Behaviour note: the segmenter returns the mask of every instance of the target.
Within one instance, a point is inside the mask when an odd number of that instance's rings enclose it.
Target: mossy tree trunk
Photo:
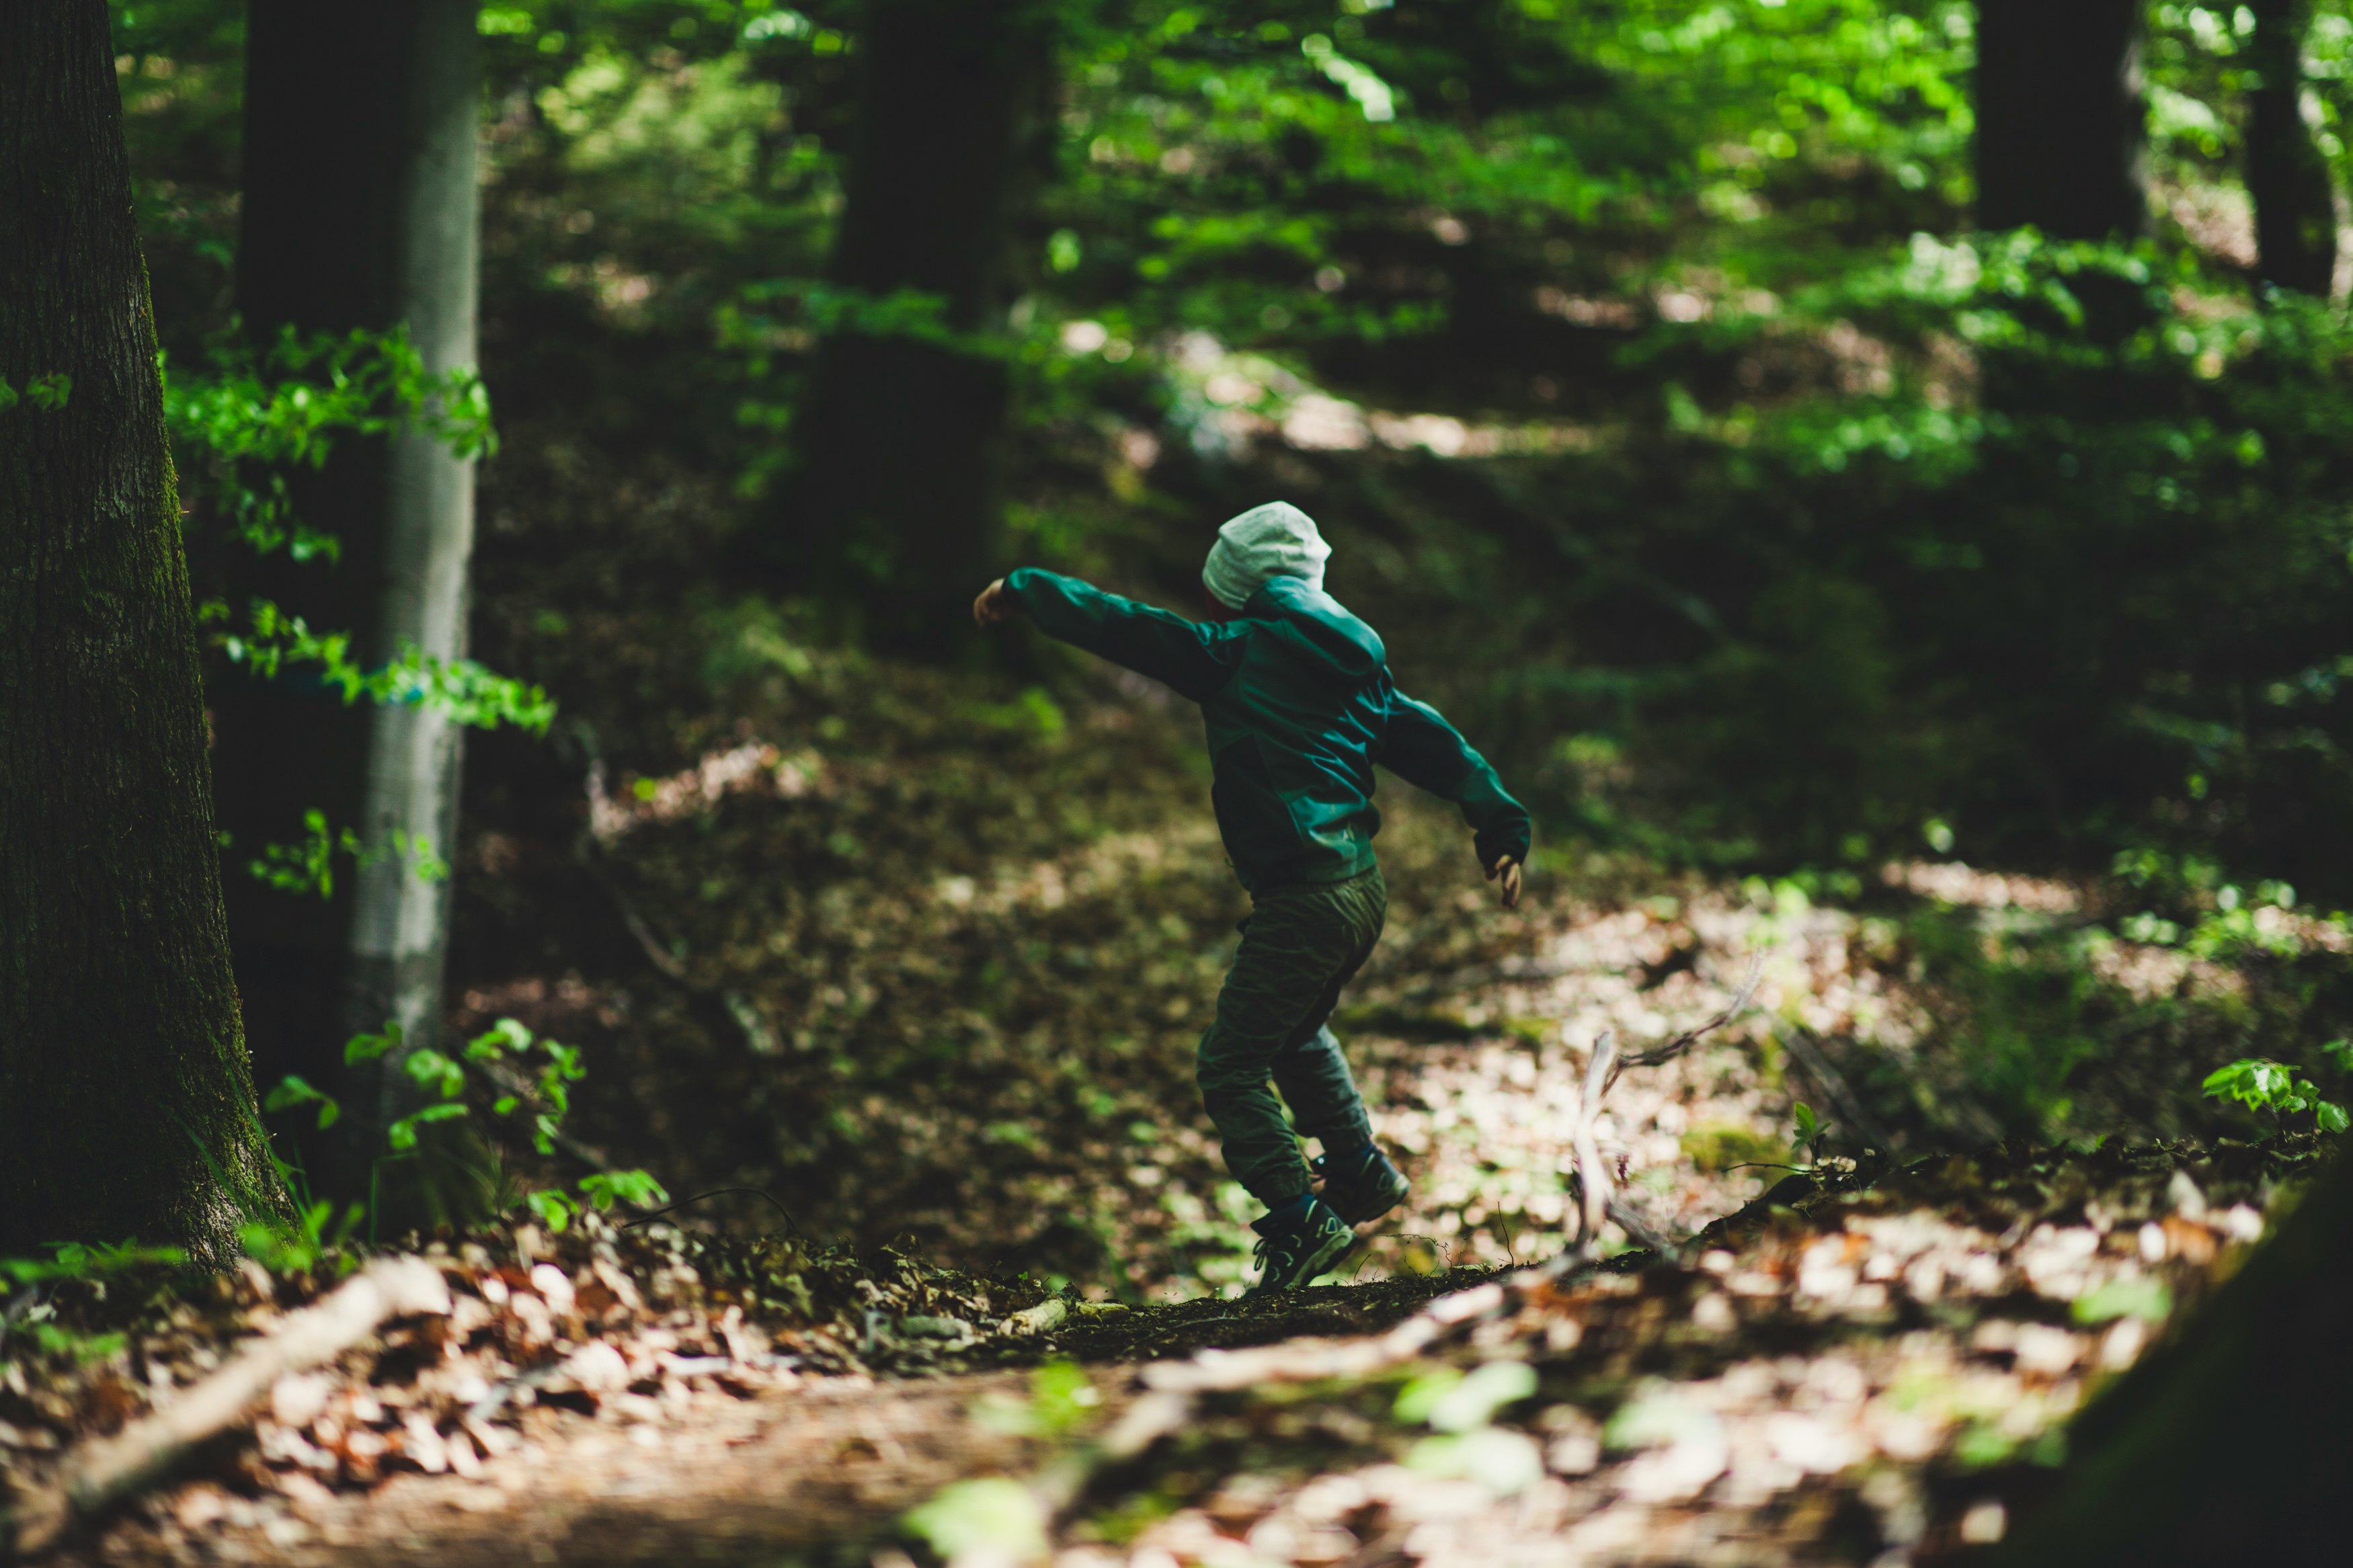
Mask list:
[[[162,408],[148,284],[136,234],[106,6],[101,0],[45,0],[0,7],[0,372],[18,395],[0,415],[0,1253],[59,1240],[174,1242],[210,1260],[231,1256],[247,1215],[284,1215],[287,1205],[258,1123],[224,918],[195,629]]]
[[[2310,0],[2253,0],[2255,26],[2249,53],[2258,80],[2249,95],[2244,176],[2255,207],[2259,277],[2279,287],[2325,298],[2331,290],[2337,252],[2336,200],[2327,165],[2303,112],[2302,47],[2311,14]]]
[[[796,426],[799,470],[788,491],[785,533],[770,542],[782,565],[849,591],[868,606],[868,627],[883,645],[934,655],[955,644],[969,622],[959,611],[995,566],[1009,419],[1009,365],[989,342],[1002,332],[1020,279],[1020,223],[1048,158],[1056,14],[1040,0],[870,0],[860,36],[864,80],[831,280],[870,300],[925,295],[937,311],[927,322],[845,321],[825,338]]]
[[[2146,118],[2138,63],[2142,0],[1978,0],[1975,94],[1978,221],[1982,229],[2007,229],[2031,224],[2056,238],[2086,239],[2139,236],[2148,225],[2144,163]]]

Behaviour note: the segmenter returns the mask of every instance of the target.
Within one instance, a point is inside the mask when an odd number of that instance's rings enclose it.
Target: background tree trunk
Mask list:
[[[2179,1564],[2322,1563],[2343,1551],[2339,1487],[2353,1466],[2353,1163],[2340,1154],[2280,1227],[2171,1342],[2145,1359],[2083,1415],[2069,1434],[2073,1456],[2054,1496],[2031,1516],[2001,1560],[2005,1568],[2168,1568]]]
[[[2077,240],[2141,235],[2148,226],[2144,170],[2145,112],[2137,60],[2142,5],[2139,0],[2074,0],[2061,5],[2029,0],[1978,0],[1975,100],[1978,226],[1989,230],[2032,225],[2052,237]]]
[[[237,300],[250,337],[264,345],[289,325],[302,334],[383,329],[393,320],[393,187],[398,173],[399,85],[407,74],[404,5],[316,5],[302,0],[249,0]],[[244,868],[265,844],[298,837],[304,811],[318,808],[334,827],[357,825],[363,806],[370,714],[298,672],[267,682],[230,668],[211,689],[222,825],[228,835],[227,895],[238,979],[259,1078],[266,1084],[294,1071],[350,1103],[360,1101],[340,1061],[353,896],[346,865],[329,900],[292,896],[249,878]],[[385,537],[385,443],[343,437],[322,470],[299,469],[287,477],[297,516],[341,542],[337,562],[295,564],[283,552],[249,564],[251,588],[323,629],[350,631],[362,652],[373,648]],[[349,1187],[332,1159],[350,1135],[296,1132],[314,1177]]]
[[[107,14],[101,0],[0,6],[0,372],[21,399],[0,412],[0,1253],[61,1240],[177,1242],[209,1260],[233,1256],[241,1219],[287,1212],[257,1119],[223,910],[193,610],[162,409],[147,280],[136,235]],[[24,396],[28,382],[58,374],[71,380],[60,409]]]
[[[2326,163],[2302,111],[2302,46],[2310,17],[2310,0],[2253,0],[2255,26],[2249,55],[2261,82],[2250,94],[2244,175],[2255,206],[2259,277],[2276,286],[2326,298],[2331,290],[2337,252],[2335,194]]]
[[[910,290],[942,301],[947,332],[976,341],[1001,332],[1018,280],[1018,221],[1034,191],[1050,129],[1054,8],[1037,0],[871,0],[860,37],[864,79],[845,213],[830,270],[835,284],[871,298]],[[795,441],[802,467],[787,498],[786,538],[772,542],[786,564],[855,592],[871,605],[870,628],[883,645],[936,654],[958,640],[962,606],[995,565],[1009,403],[1008,365],[974,342],[942,342],[943,335],[845,326],[825,339],[798,418]]]
[[[248,35],[239,302],[250,333],[265,342],[288,323],[303,332],[385,329],[404,321],[431,371],[475,358],[479,56],[474,0],[397,0],[373,5],[316,5],[305,0],[252,0]],[[413,1045],[430,1041],[438,1019],[448,891],[389,858],[360,870],[343,863],[327,907],[233,876],[230,919],[263,1078],[296,1070],[340,1094],[365,1124],[381,1098],[376,1078],[346,1075],[339,1053],[347,1036],[399,1020]],[[409,641],[445,658],[462,653],[472,526],[472,467],[420,436],[343,441],[322,471],[293,476],[293,506],[305,521],[341,539],[336,565],[261,563],[259,590],[321,628],[351,631],[359,657],[382,663]],[[446,716],[416,708],[352,709],[314,683],[230,679],[216,695],[231,865],[241,867],[261,843],[291,837],[311,807],[381,849],[394,832],[424,837],[445,857],[453,850],[460,749]],[[332,1163],[332,1144],[310,1151],[314,1166]]]
[[[480,79],[476,0],[419,0],[410,76],[396,250],[394,319],[406,323],[428,373],[437,375],[477,363],[478,234],[477,146]],[[427,434],[411,430],[390,437],[385,552],[370,658],[382,665],[414,645],[431,657],[450,660],[465,655],[469,568],[474,535],[474,465]],[[447,947],[449,883],[420,876],[410,856],[386,853],[358,870],[345,1023],[354,1032],[396,1019],[410,1047],[438,1039]],[[427,839],[445,858],[455,855],[462,729],[444,709],[421,704],[379,706],[372,716],[359,834],[371,847]],[[394,1057],[385,1062],[380,1121],[414,1110],[414,1089]]]

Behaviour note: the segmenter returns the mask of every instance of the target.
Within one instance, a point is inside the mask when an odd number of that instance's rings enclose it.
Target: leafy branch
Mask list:
[[[404,642],[400,655],[378,668],[368,670],[351,657],[352,637],[346,633],[314,634],[301,616],[286,615],[272,600],[252,600],[247,630],[216,632],[214,640],[232,663],[241,664],[264,679],[275,679],[287,666],[317,665],[321,683],[339,689],[347,706],[364,697],[378,704],[417,704],[437,707],[460,723],[487,730],[508,723],[534,734],[544,734],[557,710],[542,687],[501,675],[472,660],[429,655],[413,642]],[[231,621],[233,613],[224,600],[207,600],[198,607],[199,625],[212,626]]]
[[[249,875],[285,892],[331,898],[333,887],[332,857],[339,852],[350,858],[358,870],[394,858],[413,862],[415,875],[430,884],[447,879],[450,868],[426,837],[395,829],[383,845],[368,845],[350,827],[331,833],[324,813],[313,808],[304,813],[305,837],[290,844],[272,843],[264,846],[260,855],[248,863]]]
[[[2216,1070],[2203,1080],[2202,1090],[2208,1098],[2234,1100],[2253,1110],[2281,1117],[2310,1111],[2320,1131],[2341,1132],[2347,1130],[2349,1117],[2344,1105],[2324,1099],[2316,1086],[2289,1066],[2263,1058],[2242,1058]],[[2342,1064],[2348,1052],[2348,1042],[2340,1040],[2323,1047]]]
[[[579,1048],[535,1034],[520,1021],[508,1016],[466,1044],[457,1056],[427,1047],[401,1052],[405,1032],[390,1020],[381,1033],[355,1035],[344,1047],[346,1066],[396,1058],[398,1071],[429,1097],[427,1103],[385,1127],[386,1154],[398,1158],[415,1152],[426,1125],[470,1117],[469,1091],[482,1079],[494,1092],[490,1110],[501,1119],[528,1112],[532,1146],[543,1156],[554,1153],[571,1109],[570,1086],[586,1076]],[[642,1207],[667,1202],[669,1194],[649,1173],[635,1169],[596,1172],[581,1179],[575,1192],[547,1188],[524,1194],[523,1202],[550,1229],[562,1230],[586,1208],[606,1213],[618,1202]],[[272,1112],[315,1106],[318,1129],[330,1128],[343,1116],[340,1101],[298,1076],[289,1075],[269,1091],[263,1107]]]

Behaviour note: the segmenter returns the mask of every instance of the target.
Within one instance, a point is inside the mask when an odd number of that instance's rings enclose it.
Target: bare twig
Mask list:
[[[328,1362],[361,1342],[390,1317],[423,1313],[445,1315],[452,1310],[448,1289],[438,1268],[417,1258],[379,1259],[318,1303],[287,1315],[274,1334],[248,1343],[223,1367],[180,1394],[168,1407],[125,1427],[113,1436],[86,1443],[68,1457],[52,1483],[26,1496],[16,1510],[13,1549],[26,1557],[54,1547],[76,1521],[96,1516],[156,1480],[193,1447],[237,1422],[269,1393],[280,1378]]]
[[[1600,1230],[1607,1217],[1610,1193],[1609,1177],[1599,1152],[1596,1126],[1601,1104],[1615,1076],[1617,1047],[1614,1034],[1605,1030],[1595,1040],[1588,1067],[1572,1139],[1583,1196],[1576,1249],[1579,1256],[1588,1256],[1599,1242]]]
[[[1683,1054],[1704,1037],[1735,1018],[1746,1009],[1760,982],[1764,963],[1763,953],[1753,955],[1747,974],[1736,996],[1724,1009],[1705,1022],[1650,1050],[1629,1054],[1620,1058],[1603,1092],[1626,1068],[1661,1065]]]

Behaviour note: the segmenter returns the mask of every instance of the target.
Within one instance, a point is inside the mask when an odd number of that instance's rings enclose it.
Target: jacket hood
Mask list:
[[[1326,594],[1299,578],[1277,577],[1267,581],[1242,607],[1245,616],[1274,622],[1287,633],[1293,645],[1338,676],[1353,681],[1370,676],[1386,664],[1386,647],[1377,632]]]

